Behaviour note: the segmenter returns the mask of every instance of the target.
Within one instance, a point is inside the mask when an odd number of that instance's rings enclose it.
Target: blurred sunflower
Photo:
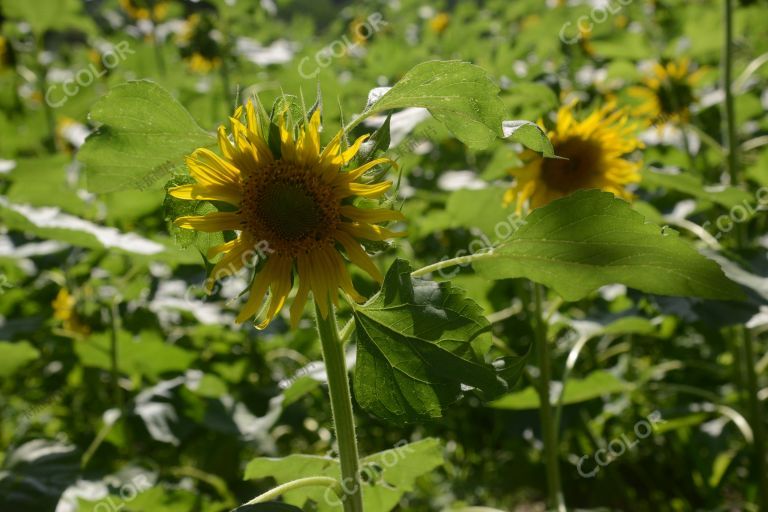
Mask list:
[[[6,63],[8,57],[7,42],[6,38],[0,35],[0,68],[5,67]]]
[[[618,197],[628,199],[632,196],[625,188],[627,184],[639,182],[641,163],[627,160],[625,155],[644,146],[634,134],[637,127],[628,123],[626,109],[615,110],[613,103],[607,105],[594,111],[582,121],[577,120],[573,113],[574,105],[564,106],[558,111],[555,129],[547,133],[553,145],[555,154],[562,158],[544,158],[538,153],[526,149],[522,156],[525,166],[508,171],[517,179],[504,198],[506,206],[516,200],[516,212],[521,213],[525,202],[532,210],[580,189],[600,189],[611,192]]]
[[[429,20],[429,25],[431,30],[436,33],[439,34],[443,33],[449,24],[450,22],[450,14],[443,12],[437,14]]]
[[[376,225],[383,222],[404,220],[402,213],[386,208],[360,208],[352,204],[355,198],[379,198],[392,186],[390,181],[368,184],[356,182],[365,172],[381,164],[394,164],[388,158],[378,158],[352,170],[341,170],[356,154],[367,136],[361,136],[347,150],[342,150],[344,132],[340,131],[321,152],[319,139],[320,115],[317,110],[295,136],[287,127],[284,116],[279,116],[279,149],[271,150],[261,124],[266,115],[258,112],[251,101],[245,107],[246,123],[241,123],[242,107],[238,108],[231,119],[233,142],[229,139],[224,126],[219,127],[220,157],[207,149],[199,149],[186,159],[195,183],[170,189],[169,194],[179,199],[223,201],[237,207],[237,211],[213,213],[203,216],[187,216],[176,219],[175,224],[182,228],[208,232],[235,230],[240,231],[234,240],[212,248],[208,257],[222,256],[212,270],[208,283],[209,290],[215,280],[233,274],[248,263],[255,251],[267,253],[254,278],[247,301],[236,320],[240,323],[260,313],[268,288],[270,292],[269,306],[257,328],[264,329],[282,308],[298,276],[298,290],[290,309],[291,325],[296,328],[311,290],[322,316],[328,316],[329,300],[337,305],[339,288],[357,301],[365,300],[354,288],[340,249],[344,250],[348,259],[381,283],[382,275],[362,247],[361,240],[380,241],[405,235]]]
[[[15,60],[12,48],[8,39],[0,35],[0,70],[12,68]]]
[[[168,0],[119,0],[120,6],[132,19],[139,20],[161,21],[167,16],[168,10]]]
[[[366,45],[369,35],[369,27],[366,25],[367,21],[363,16],[358,16],[350,22],[348,29],[351,35],[353,43],[360,46]]]
[[[63,329],[68,332],[83,336],[87,336],[90,332],[90,328],[81,321],[76,311],[76,300],[69,292],[66,288],[61,288],[56,297],[52,303],[52,307],[54,311],[54,318],[62,322]]]
[[[212,36],[215,27],[210,17],[195,13],[187,18],[177,41],[181,49],[181,54],[190,70],[197,73],[205,74],[217,68],[222,64],[220,43]]]
[[[665,64],[657,63],[653,66],[652,74],[643,80],[643,85],[630,87],[628,91],[629,95],[642,102],[632,111],[636,115],[647,118],[651,123],[661,125],[668,122],[680,122],[687,123],[690,118],[690,107],[697,99],[695,88],[706,71],[703,67],[691,73],[689,61],[686,59],[678,61],[670,61]]]

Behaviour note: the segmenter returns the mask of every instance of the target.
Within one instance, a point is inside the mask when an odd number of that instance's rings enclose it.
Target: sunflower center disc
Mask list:
[[[542,179],[549,188],[565,192],[569,192],[588,186],[599,163],[599,149],[594,142],[577,138],[569,138],[555,145],[555,153],[564,159],[545,159],[542,165]]]
[[[265,240],[272,249],[282,254],[294,256],[331,240],[339,220],[339,201],[335,196],[332,188],[322,181],[319,173],[278,160],[273,165],[245,178],[244,188],[245,196],[241,205],[246,219],[244,229],[249,232],[258,240]]]

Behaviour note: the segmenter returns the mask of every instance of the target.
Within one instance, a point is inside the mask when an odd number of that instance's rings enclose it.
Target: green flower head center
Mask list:
[[[278,231],[287,239],[297,239],[302,238],[316,229],[322,219],[322,215],[315,198],[302,187],[294,183],[277,182],[270,188],[269,193],[265,195],[259,208],[261,216],[267,225]]]

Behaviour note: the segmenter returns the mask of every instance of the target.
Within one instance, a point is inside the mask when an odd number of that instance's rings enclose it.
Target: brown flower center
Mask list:
[[[337,226],[340,220],[340,203],[334,192],[333,187],[322,181],[320,174],[313,169],[278,160],[266,168],[261,169],[258,173],[245,175],[243,185],[244,197],[241,204],[241,210],[244,220],[243,230],[248,232],[257,240],[266,242],[269,248],[279,254],[293,256],[309,251],[317,246],[327,244],[332,240]]]
[[[541,178],[547,187],[566,193],[581,189],[590,187],[599,169],[601,148],[596,142],[576,137],[571,137],[555,144],[554,146],[555,154],[563,158],[559,159],[545,158],[541,170]]]

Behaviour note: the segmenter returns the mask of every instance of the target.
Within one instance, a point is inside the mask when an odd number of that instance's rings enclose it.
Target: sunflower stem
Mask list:
[[[338,446],[344,496],[340,498],[343,502],[345,512],[362,512],[363,508],[361,483],[359,475],[359,459],[349,382],[345,359],[344,345],[340,339],[333,306],[329,303],[329,310],[325,319],[315,302],[315,316],[322,347],[324,361],[326,366],[327,378],[331,404],[331,409]]]
[[[558,435],[553,416],[552,405],[550,397],[551,379],[551,357],[546,332],[546,323],[542,306],[542,285],[533,282],[533,298],[536,323],[535,328],[535,340],[540,374],[538,387],[540,403],[539,408],[546,465],[548,510],[565,511],[566,507],[561,487],[558,451]]]

